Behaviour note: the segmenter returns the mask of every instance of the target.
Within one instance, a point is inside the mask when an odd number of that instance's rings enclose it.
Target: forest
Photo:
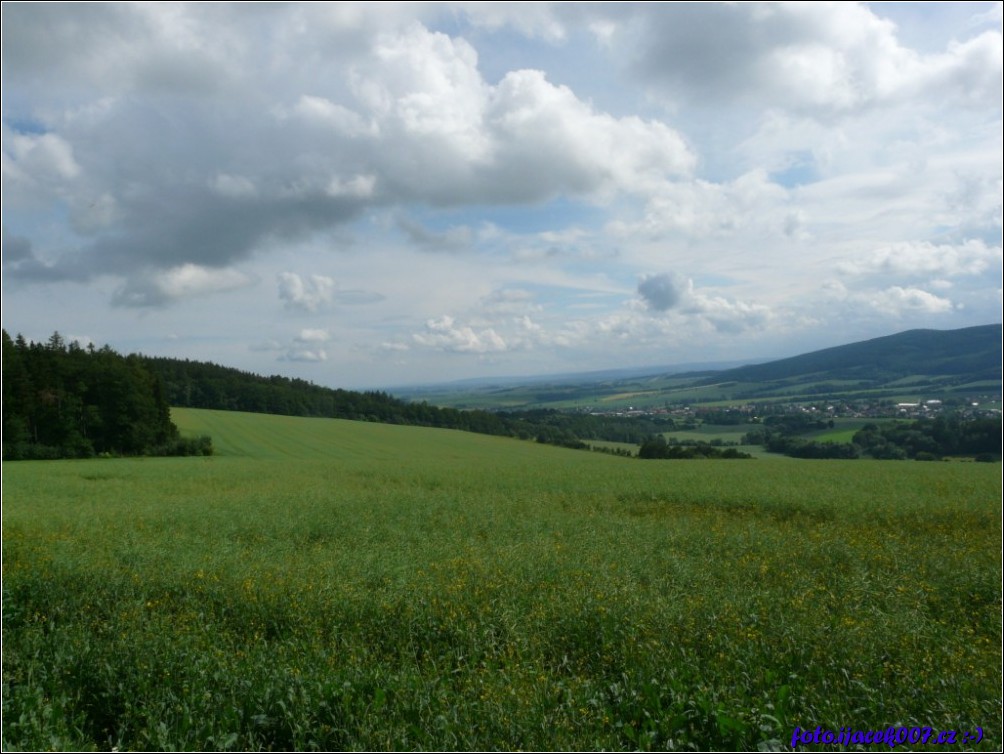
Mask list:
[[[57,331],[45,342],[26,341],[20,334],[13,338],[3,331],[3,459],[10,460],[90,457],[96,455],[175,455],[212,454],[210,438],[181,438],[170,418],[170,406],[311,417],[320,417],[454,429],[490,435],[513,437],[585,450],[585,439],[640,443],[652,433],[674,429],[672,420],[607,417],[564,413],[549,409],[514,412],[451,409],[403,401],[381,391],[364,392],[327,388],[304,380],[275,375],[266,377],[206,362],[131,354],[123,357],[108,346],[99,348],[66,341]]]
[[[881,460],[939,460],[945,457],[971,457],[978,461],[991,462],[1000,460],[1002,423],[1000,416],[965,418],[952,414],[926,419],[870,423],[854,434],[851,443],[817,440],[799,435],[828,427],[827,423],[801,415],[794,414],[766,418],[764,427],[745,433],[743,444],[760,444],[769,452],[800,458],[852,459],[866,457]]]
[[[212,452],[210,438],[181,438],[170,417],[170,409],[159,377],[148,369],[143,360],[135,356],[122,356],[110,348],[81,347],[77,342],[67,343],[57,331],[44,343],[26,341],[20,334],[13,340],[5,329],[2,334],[3,441],[2,452],[4,460],[83,458],[99,455],[129,456],[144,455],[206,455]]]
[[[909,422],[898,422],[867,425],[854,435],[853,442],[866,454],[877,459],[899,460],[909,458],[919,460],[937,460],[945,456],[970,456],[981,461],[1000,461],[1002,424],[1000,416],[964,420],[952,415]]]
[[[162,357],[141,357],[144,364],[162,380],[168,404],[178,407],[241,411],[285,415],[336,418],[394,424],[456,429],[484,434],[537,440],[542,443],[581,448],[587,439],[640,444],[652,433],[674,430],[676,426],[670,418],[613,417],[566,413],[551,409],[512,411],[463,410],[401,400],[381,391],[362,392],[328,388],[300,379],[274,375],[266,377],[210,363]]]

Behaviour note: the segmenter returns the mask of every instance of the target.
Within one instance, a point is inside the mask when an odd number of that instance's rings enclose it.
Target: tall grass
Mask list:
[[[5,464],[4,469],[3,556],[3,743],[5,749],[633,749],[785,747],[794,728],[919,726],[984,732],[982,749],[1001,745],[1001,527],[999,466],[961,463],[760,461],[642,462],[454,432],[190,411],[174,418],[193,431],[208,432],[224,455],[208,459],[134,459]]]

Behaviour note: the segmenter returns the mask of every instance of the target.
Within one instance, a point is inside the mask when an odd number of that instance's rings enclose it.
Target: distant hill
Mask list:
[[[792,379],[802,377],[824,377],[830,380],[867,380],[889,382],[917,375],[938,376],[964,376],[968,381],[1001,380],[1002,325],[995,324],[947,331],[920,329],[830,348],[766,363],[735,368],[716,373],[711,381],[733,380],[740,382],[757,382]]]
[[[558,384],[564,385],[591,384],[658,376],[715,372],[751,364],[748,360],[713,361],[610,369],[579,372],[534,375],[478,377],[455,380],[445,383],[406,385],[387,388],[388,392],[414,400],[421,400],[425,394],[435,395],[450,391],[466,392],[471,390],[502,389],[515,386]]]
[[[966,405],[976,396],[999,403],[1001,390],[1002,326],[998,324],[950,331],[916,330],[765,363],[698,373],[653,374],[647,370],[612,371],[528,381],[525,385],[491,385],[422,395],[419,403],[380,392],[344,391],[275,375],[267,377],[209,363],[134,355],[122,357],[107,348],[86,350],[75,344],[68,346],[56,332],[46,344],[29,343],[4,333],[3,384],[3,459],[94,455],[98,453],[130,454],[203,452],[203,447],[178,437],[167,406],[346,419],[441,428],[535,440],[544,443],[584,448],[586,439],[638,444],[650,435],[678,429],[673,418],[660,408],[701,405],[704,411],[741,402],[792,403],[845,400],[870,402],[943,397],[945,407]]]
[[[624,375],[596,373],[591,381],[588,374],[524,380],[521,384],[447,385],[426,388],[405,394],[444,407],[523,410],[547,408],[596,412],[653,408],[685,404],[726,405],[741,402],[813,402],[821,400],[857,401],[939,399],[961,403],[968,397],[1001,396],[1002,325],[995,324],[954,330],[914,330],[763,363],[690,373],[667,370],[657,374],[647,369]]]

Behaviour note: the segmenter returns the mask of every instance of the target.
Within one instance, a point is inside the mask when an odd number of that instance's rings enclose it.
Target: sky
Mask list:
[[[205,360],[265,375],[281,374],[335,387],[376,388],[488,377],[781,357],[916,328],[953,329],[1002,321],[1002,3],[173,3],[3,3],[2,7],[2,319],[5,330],[41,342],[52,334],[129,353]]]

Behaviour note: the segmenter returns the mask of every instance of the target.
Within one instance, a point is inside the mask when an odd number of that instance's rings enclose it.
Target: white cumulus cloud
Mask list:
[[[936,244],[929,242],[902,242],[880,247],[870,254],[838,264],[838,270],[844,274],[857,276],[866,275],[923,276],[952,277],[980,275],[995,267],[999,268],[1002,260],[1002,247],[992,247],[980,240],[970,240],[960,244]]]
[[[131,277],[114,295],[113,302],[116,306],[137,307],[159,307],[184,299],[215,294],[247,287],[255,281],[252,277],[236,269],[216,269],[188,263],[170,269]]]
[[[932,314],[942,314],[952,311],[953,305],[950,300],[918,288],[905,288],[898,285],[865,296],[869,305],[877,311],[895,316],[900,316],[913,312]]]
[[[331,277],[315,274],[309,276],[305,279],[298,274],[291,272],[283,272],[278,275],[279,291],[279,296],[287,309],[316,312],[333,303],[336,288],[335,282]]]
[[[445,315],[440,318],[429,320],[423,332],[413,334],[413,340],[420,345],[445,351],[482,354],[507,351],[507,344],[493,328],[487,328],[476,331],[470,325],[457,325],[451,316]]]
[[[278,360],[282,361],[301,362],[315,363],[327,361],[327,354],[325,350],[321,349],[290,349]]]
[[[302,329],[296,338],[296,342],[307,343],[325,342],[331,339],[327,330],[315,328],[308,328],[306,329]]]

